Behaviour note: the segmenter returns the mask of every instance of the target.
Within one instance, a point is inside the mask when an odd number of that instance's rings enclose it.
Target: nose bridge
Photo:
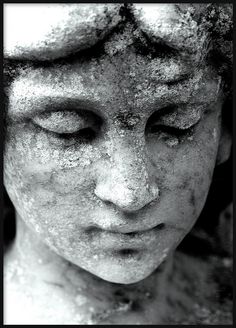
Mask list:
[[[113,167],[113,172],[119,175],[121,180],[120,182],[126,181],[128,185],[132,188],[133,184],[135,185],[139,181],[143,183],[148,181],[149,176],[148,172],[147,161],[145,155],[145,150],[144,146],[141,141],[138,143],[136,139],[132,143],[128,142],[129,143],[121,143],[118,148],[114,152],[112,158],[114,164]]]
[[[96,195],[104,201],[108,201],[125,211],[134,211],[140,209],[153,200],[158,197],[159,191],[152,178],[146,154],[145,143],[142,139],[136,138],[131,138],[124,140],[120,139],[115,141],[115,146],[110,154],[110,160],[103,173],[98,178],[97,185],[95,191]]]

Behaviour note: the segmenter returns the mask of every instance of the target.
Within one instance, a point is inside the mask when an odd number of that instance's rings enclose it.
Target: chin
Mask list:
[[[143,280],[149,276],[152,272],[144,273],[133,274],[133,272],[124,272],[124,270],[120,271],[122,272],[111,273],[113,274],[106,273],[102,274],[97,274],[98,277],[104,280],[112,283],[121,284],[132,284],[137,283]]]
[[[132,284],[141,281],[151,275],[155,270],[161,266],[162,261],[155,261],[157,262],[152,261],[136,260],[132,258],[126,259],[120,259],[101,261],[92,267],[94,268],[87,270],[96,276],[102,279],[112,283],[123,284]]]

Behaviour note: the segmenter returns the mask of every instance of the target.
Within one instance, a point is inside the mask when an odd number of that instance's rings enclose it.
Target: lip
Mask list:
[[[123,228],[119,227],[113,227],[110,229],[101,229],[101,230],[113,233],[123,234],[128,235],[133,235],[146,233],[150,232],[155,229],[160,230],[164,228],[165,224],[164,223],[160,223],[152,227],[146,228],[137,228],[134,230],[133,228],[132,230],[127,228],[128,227]]]
[[[124,226],[117,226],[113,225],[108,228],[106,228],[96,224],[94,225],[92,225],[86,229],[86,232],[91,233],[106,233],[117,234],[132,235],[146,233],[151,231],[154,229],[160,229],[164,228],[165,224],[161,222],[150,227],[135,227],[131,229],[130,227]]]

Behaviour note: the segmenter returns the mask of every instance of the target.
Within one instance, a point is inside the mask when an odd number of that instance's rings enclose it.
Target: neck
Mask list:
[[[105,322],[114,323],[117,319],[120,324],[124,318],[124,325],[129,319],[132,324],[135,316],[136,323],[162,323],[166,310],[165,301],[167,282],[168,277],[172,269],[172,256],[147,278],[137,283],[127,285],[111,283],[101,279],[80,268],[58,255],[39,239],[34,232],[29,229],[21,218],[17,214],[17,233],[14,245],[11,251],[11,255],[18,263],[24,271],[25,275],[29,277],[35,277],[43,283],[46,283],[56,290],[61,286],[63,287],[63,297],[66,301],[72,298],[79,308],[78,311],[81,311],[81,303],[86,304],[87,317],[95,323]]]

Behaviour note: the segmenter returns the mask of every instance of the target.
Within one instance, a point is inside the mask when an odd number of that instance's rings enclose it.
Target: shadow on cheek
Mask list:
[[[189,199],[189,203],[191,207],[193,210],[193,216],[197,215],[196,214],[197,209],[196,206],[196,202],[195,191],[192,189],[190,189],[189,192],[190,196]]]

